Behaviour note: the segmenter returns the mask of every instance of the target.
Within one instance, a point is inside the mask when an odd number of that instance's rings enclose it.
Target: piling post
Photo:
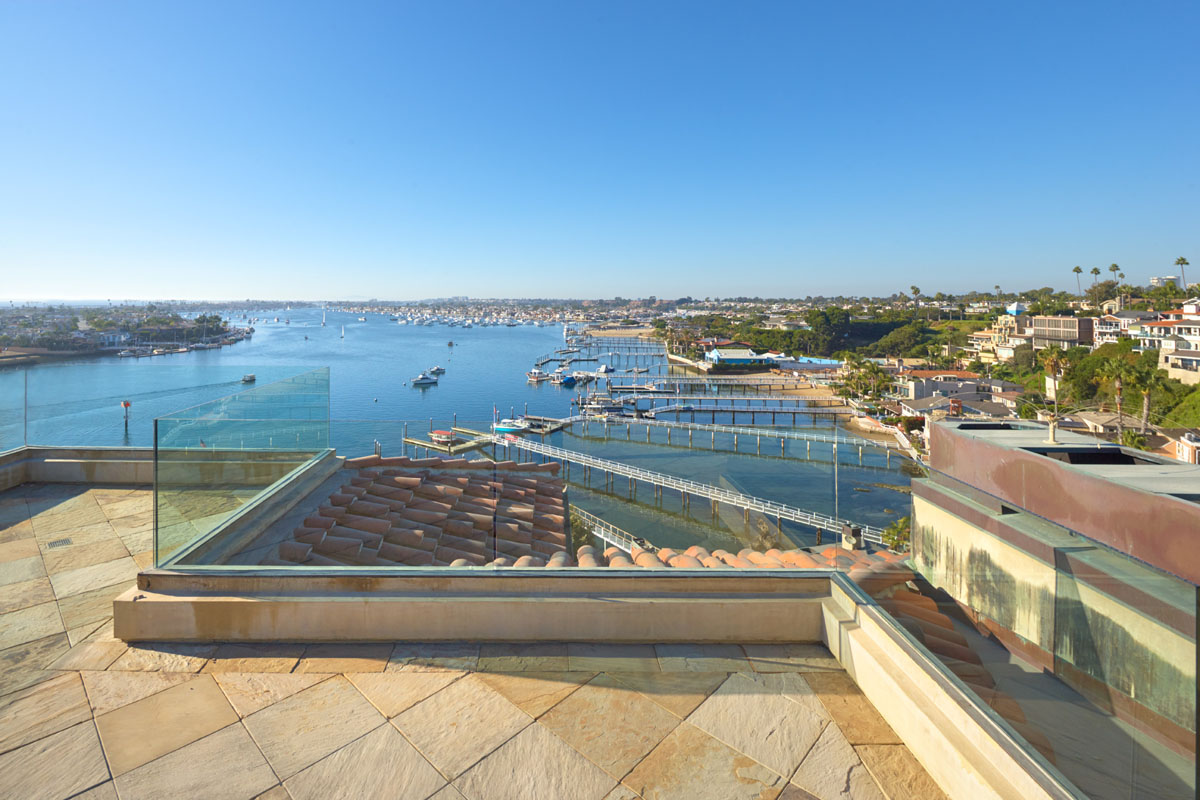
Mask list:
[[[761,455],[761,435],[756,435],[756,442],[757,454]]]
[[[668,427],[667,432],[667,443],[671,445],[671,437],[672,429]]]

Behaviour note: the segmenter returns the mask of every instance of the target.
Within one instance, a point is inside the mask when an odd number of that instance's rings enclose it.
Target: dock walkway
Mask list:
[[[741,508],[746,519],[751,511],[775,517],[777,521],[787,520],[840,535],[844,524],[855,524],[850,522],[765,499],[747,495],[691,480],[643,469],[619,462],[516,437],[496,436],[491,439],[499,447],[538,454],[564,463],[574,463],[588,470],[599,469],[610,477],[618,475],[628,478],[632,488],[639,481],[650,484],[658,497],[665,488],[679,491],[686,507],[691,496],[701,497],[712,501],[715,510],[718,503]],[[876,527],[861,525],[862,534],[868,541],[881,542],[882,530]]]
[[[903,453],[906,451],[897,442],[878,441],[857,437],[852,438],[834,435],[810,433],[789,428],[740,426],[686,422],[674,420],[659,420],[652,418],[632,418],[614,415],[606,415],[601,420],[605,426],[625,424],[627,427],[637,425],[694,431],[763,437],[772,439],[827,443],[859,448],[870,447]]]

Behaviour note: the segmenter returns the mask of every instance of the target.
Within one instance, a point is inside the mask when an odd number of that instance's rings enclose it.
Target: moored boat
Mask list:
[[[524,418],[506,418],[492,424],[492,429],[494,433],[520,433],[525,431],[529,428],[529,424]]]
[[[413,386],[421,386],[436,385],[438,381],[438,377],[422,372],[415,378],[411,382]]]
[[[535,367],[526,373],[528,381],[534,383],[538,383],[546,381],[550,379],[549,375],[537,367]]]
[[[453,444],[456,440],[456,435],[453,431],[443,430],[432,430],[429,435],[430,440],[435,443],[448,445]]]
[[[242,383],[254,383],[256,380],[256,374],[245,374],[241,380]]]
[[[445,369],[439,365],[428,370],[429,374],[434,375],[441,375],[445,373]]]

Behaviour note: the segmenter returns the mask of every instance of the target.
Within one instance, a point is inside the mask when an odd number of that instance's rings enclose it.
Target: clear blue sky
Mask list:
[[[1070,267],[1119,263],[1132,281],[1167,272],[1179,254],[1200,265],[1200,4],[1193,2],[677,2],[629,1],[356,3],[7,1],[0,15],[0,298],[27,298],[565,296],[886,294],[918,283],[924,291],[1075,286]]]

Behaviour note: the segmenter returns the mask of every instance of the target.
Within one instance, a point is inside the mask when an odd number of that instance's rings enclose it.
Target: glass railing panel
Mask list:
[[[25,444],[26,436],[26,405],[27,371],[19,368],[0,368],[0,452],[16,448]]]
[[[323,368],[178,411],[155,421],[155,565],[160,566],[196,558],[195,548],[213,548],[213,533],[227,526],[249,505],[264,498],[328,451],[331,442],[328,415],[328,370]]]

